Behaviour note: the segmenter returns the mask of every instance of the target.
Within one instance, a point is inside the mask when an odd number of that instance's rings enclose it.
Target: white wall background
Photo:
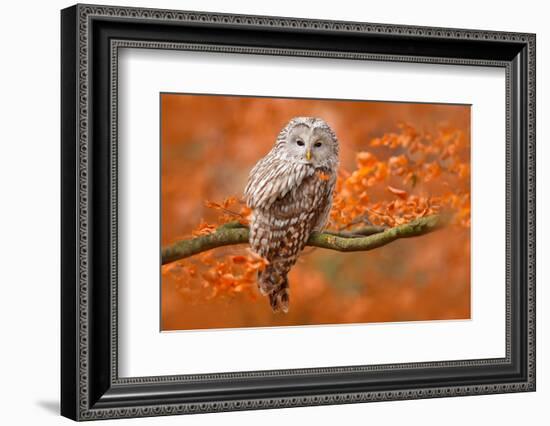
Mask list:
[[[11,2],[2,6],[0,84],[0,260],[0,325],[0,416],[3,424],[69,424],[68,420],[58,416],[59,394],[59,203],[59,117],[60,9],[73,4],[67,1],[54,0],[47,2],[29,1]],[[224,424],[255,425],[316,423],[321,424],[350,423],[430,425],[464,425],[485,422],[502,425],[545,424],[550,416],[547,409],[550,398],[550,308],[550,292],[545,288],[550,272],[548,264],[550,236],[547,219],[550,215],[550,198],[543,188],[550,183],[550,169],[545,164],[550,155],[547,140],[550,136],[550,126],[545,118],[550,114],[550,97],[548,81],[550,74],[550,30],[546,19],[545,2],[533,0],[515,1],[462,1],[444,4],[439,1],[360,2],[355,0],[341,0],[337,2],[282,0],[263,2],[248,0],[160,0],[126,0],[114,1],[104,0],[104,4],[303,17],[434,26],[533,32],[537,33],[538,171],[538,289],[537,294],[538,336],[538,389],[536,393],[393,402],[173,417],[109,421],[101,424],[176,424],[203,425]]]

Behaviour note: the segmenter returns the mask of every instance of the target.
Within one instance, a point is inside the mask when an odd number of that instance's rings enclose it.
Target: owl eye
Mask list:
[[[304,146],[304,141],[300,140],[302,139],[297,139],[296,142],[298,146]]]
[[[314,145],[314,147],[318,148],[322,146],[322,143],[320,142],[316,142]]]

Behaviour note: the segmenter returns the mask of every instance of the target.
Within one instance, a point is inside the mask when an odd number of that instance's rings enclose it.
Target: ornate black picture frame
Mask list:
[[[62,84],[62,185],[62,268],[61,301],[62,339],[61,414],[75,420],[83,420],[193,413],[484,394],[535,390],[535,34],[531,34],[345,22],[83,5],[76,5],[61,12]],[[325,368],[172,376],[124,378],[118,377],[117,336],[117,93],[117,56],[119,47],[171,49],[367,60],[502,67],[506,73],[506,230],[506,356],[502,358],[421,363],[350,366],[329,366]]]

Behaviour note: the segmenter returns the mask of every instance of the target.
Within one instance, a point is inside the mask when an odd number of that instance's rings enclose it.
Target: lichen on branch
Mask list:
[[[447,222],[441,215],[431,215],[415,219],[408,223],[387,229],[379,226],[371,226],[355,229],[350,232],[336,232],[328,231],[319,233],[315,232],[310,236],[307,245],[313,247],[328,249],[342,252],[367,251],[386,245],[398,239],[420,236],[438,229]],[[167,264],[205,251],[224,246],[242,244],[247,244],[249,239],[249,230],[247,226],[237,222],[231,222],[220,226],[213,233],[179,241],[162,249],[162,265]]]

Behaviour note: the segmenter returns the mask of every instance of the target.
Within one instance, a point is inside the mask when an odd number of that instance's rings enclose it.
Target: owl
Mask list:
[[[339,160],[339,145],[336,135],[326,122],[320,118],[306,117],[295,117],[281,130],[271,151],[256,164],[250,172],[244,192],[246,203],[252,210],[249,242],[252,250],[269,262],[258,275],[258,286],[261,293],[268,296],[272,310],[276,312],[289,312],[289,284],[287,276],[307,242],[312,232],[322,230],[327,222],[331,207]]]

